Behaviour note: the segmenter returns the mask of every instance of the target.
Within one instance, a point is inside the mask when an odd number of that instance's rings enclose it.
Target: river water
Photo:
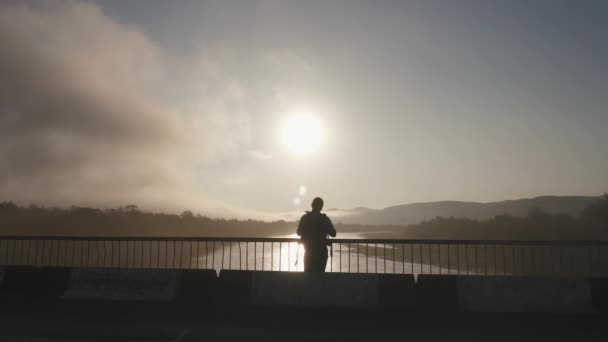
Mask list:
[[[333,243],[329,249],[329,257],[326,269],[327,272],[373,273],[410,273],[416,275],[420,273],[445,274],[459,271],[455,269],[450,270],[446,267],[438,265],[437,260],[433,263],[431,252],[414,246],[409,246],[397,244],[378,244],[354,243],[349,244]],[[272,243],[252,242],[210,242],[205,246],[199,246],[199,252],[189,261],[193,263],[195,267],[216,269],[219,273],[220,269],[243,270],[289,271],[296,272],[303,272],[303,260],[305,252],[303,246],[295,242]],[[360,234],[341,234],[340,238],[356,239],[360,238]],[[294,238],[293,234],[286,236],[276,236],[283,238]]]

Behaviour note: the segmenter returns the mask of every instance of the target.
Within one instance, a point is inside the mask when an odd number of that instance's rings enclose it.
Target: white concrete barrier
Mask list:
[[[177,270],[120,269],[99,269],[75,268],[72,271],[67,291],[65,293],[63,298],[68,299],[99,300],[123,300],[146,301],[172,301],[176,296],[179,274]]]
[[[464,276],[457,279],[458,298],[460,310],[474,312],[519,312],[542,313],[561,313],[568,314],[595,313],[588,281],[583,278],[535,277],[498,277]]]
[[[307,273],[281,272],[254,272],[252,276],[250,303],[257,306],[304,308],[376,308],[378,304],[378,275],[370,274]]]

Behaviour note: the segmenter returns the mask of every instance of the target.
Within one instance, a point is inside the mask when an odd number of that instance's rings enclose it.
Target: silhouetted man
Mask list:
[[[325,270],[328,257],[327,244],[328,246],[328,235],[332,237],[336,237],[336,231],[329,217],[321,212],[324,204],[322,198],[318,197],[312,201],[312,211],[308,212],[301,217],[297,231],[298,236],[300,236],[305,249],[304,268],[304,272],[324,272]]]

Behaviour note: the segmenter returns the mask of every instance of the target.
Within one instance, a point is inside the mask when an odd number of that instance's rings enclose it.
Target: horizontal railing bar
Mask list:
[[[345,244],[349,243],[370,244],[455,244],[480,245],[526,245],[549,246],[591,246],[608,245],[608,241],[570,240],[472,240],[420,239],[377,239],[355,238],[353,239],[333,239],[327,240],[331,243],[338,243]],[[39,236],[31,235],[27,236],[21,235],[0,235],[0,240],[64,240],[87,241],[213,241],[236,242],[273,242],[277,243],[281,242],[285,243],[287,242],[296,243],[302,241],[298,238],[263,238],[241,237],[169,237],[101,236],[67,236],[51,235]]]
[[[367,239],[331,239],[330,242],[339,243],[362,243],[395,244],[443,244],[457,244],[480,245],[492,244],[493,245],[537,245],[560,246],[585,246],[608,245],[608,241],[588,241],[584,240],[580,241],[558,240],[447,240],[443,239],[439,240],[427,239]]]
[[[0,240],[71,240],[94,241],[213,241],[236,242],[297,242],[301,240],[297,238],[261,238],[239,237],[149,237],[119,236],[58,236],[54,235],[44,236],[15,236],[6,235],[0,236]]]

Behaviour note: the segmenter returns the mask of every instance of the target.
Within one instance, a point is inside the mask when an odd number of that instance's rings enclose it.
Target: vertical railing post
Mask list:
[[[515,246],[513,245],[511,245],[511,265],[512,269],[511,274],[512,272],[511,276],[515,276],[516,275],[516,271],[515,267],[516,263],[515,256]]]
[[[351,273],[351,257],[350,253],[351,249],[351,245],[349,242],[347,245],[348,264],[348,273]]]
[[[506,245],[503,244],[502,246],[503,254],[503,276],[506,276]]]
[[[479,272],[478,257],[478,246],[479,245],[475,244],[475,272],[474,272],[476,276],[477,276]]]
[[[428,245],[429,255],[429,274],[433,274],[432,263],[432,244],[429,243]]]
[[[531,272],[533,276],[536,270],[535,254],[535,250],[533,244],[531,247]]]
[[[343,272],[342,271],[342,245],[340,242],[339,247],[340,245],[339,250],[339,273]]]
[[[460,271],[459,254],[459,245],[460,244],[456,243],[456,261],[457,271],[457,275],[460,275]]]
[[[411,253],[410,258],[411,256],[410,262],[411,270],[411,274],[414,275],[414,250],[413,248],[414,244],[412,243],[410,243],[410,255]]]
[[[438,257],[439,261],[438,262],[439,273],[440,275],[442,274],[441,261],[442,263],[441,256],[441,244],[437,244],[438,252]]]
[[[222,257],[221,262],[220,271],[224,269],[225,261],[225,251],[224,242],[222,239],[221,243],[222,253]]]
[[[211,269],[215,270],[215,247],[216,241],[214,240],[210,242],[212,242],[212,260]]]
[[[357,243],[357,273],[359,273],[360,263],[359,259],[360,253],[360,243]]]
[[[467,244],[465,244],[465,275],[469,275],[469,260],[468,253],[469,245]]]
[[[374,243],[374,248],[375,252],[374,250],[375,258],[375,272],[378,273],[379,273],[378,270],[378,256],[377,247],[377,243]]]
[[[365,244],[366,248],[366,254],[365,252],[366,258],[366,273],[369,273],[369,244]]]
[[[521,254],[521,272],[522,276],[525,276],[526,274],[525,269],[526,251],[526,247],[528,246],[524,245],[520,247],[522,247]]]
[[[487,250],[488,244],[484,245],[484,276],[487,276],[488,272],[487,271]]]
[[[392,272],[394,275],[395,271],[395,245],[393,242],[392,246],[392,250],[393,272]]]
[[[448,264],[447,265],[448,275],[450,275],[452,274],[451,263],[451,258],[450,254],[451,250],[451,244],[449,243],[447,243],[447,260]]]
[[[199,252],[200,242],[199,240],[195,240],[196,246],[196,265],[196,269],[199,269],[199,262],[200,254]]]
[[[494,247],[494,275],[498,275],[497,264],[497,246],[496,244],[492,247]]]
[[[419,246],[420,258],[420,274],[424,274],[423,261],[423,248],[421,243],[417,246]]]
[[[405,274],[405,244],[402,243],[401,245],[402,255],[402,262],[403,274]]]

